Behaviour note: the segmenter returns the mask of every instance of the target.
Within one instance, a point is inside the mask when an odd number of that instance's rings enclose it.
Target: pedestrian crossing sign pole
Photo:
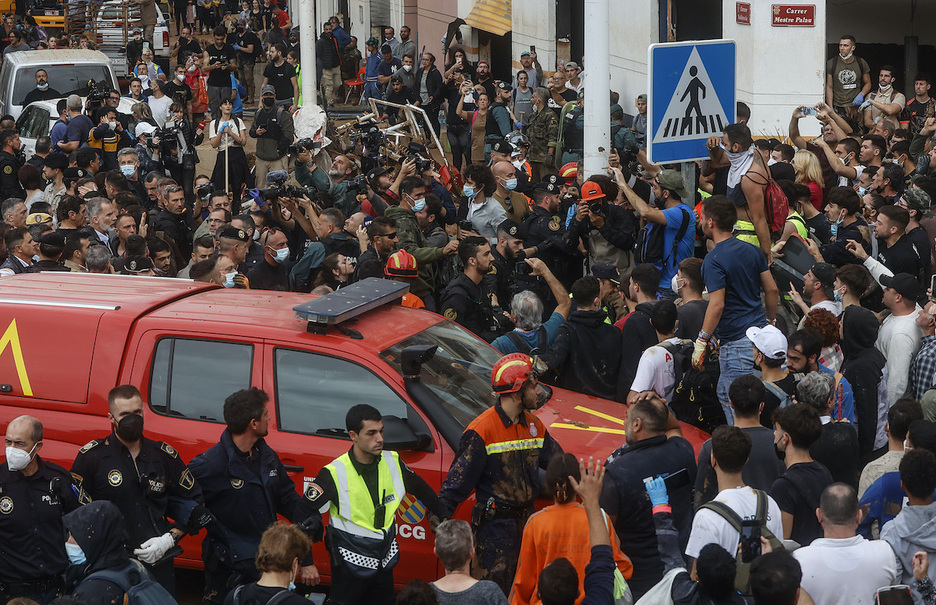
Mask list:
[[[725,127],[735,121],[736,105],[736,46],[734,40],[712,40],[654,44],[648,49],[649,81],[647,153],[651,162],[657,164],[692,161],[709,157],[705,143],[710,136],[721,136]]]

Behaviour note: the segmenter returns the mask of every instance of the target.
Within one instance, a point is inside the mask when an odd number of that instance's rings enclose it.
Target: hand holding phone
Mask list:
[[[815,107],[805,106],[801,108],[801,114],[804,116],[817,116],[818,112]]]
[[[752,561],[761,554],[761,528],[760,523],[756,519],[742,520],[740,542],[741,558],[743,563],[748,563]]]

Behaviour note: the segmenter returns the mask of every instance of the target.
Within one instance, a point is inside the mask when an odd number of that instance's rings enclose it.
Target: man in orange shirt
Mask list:
[[[589,538],[589,525],[585,508],[576,500],[576,493],[568,477],[581,481],[579,464],[574,455],[565,453],[552,457],[547,468],[545,479],[547,488],[552,494],[555,504],[534,513],[529,519],[523,532],[519,561],[510,601],[510,605],[539,605],[538,578],[543,569],[550,563],[560,557],[567,559],[578,573],[579,585],[579,596],[574,603],[579,604],[585,597],[584,585],[585,571],[592,555],[587,545]],[[602,512],[612,548],[613,557],[618,569],[626,580],[632,576],[632,566],[629,559],[622,551],[612,523],[606,513]]]

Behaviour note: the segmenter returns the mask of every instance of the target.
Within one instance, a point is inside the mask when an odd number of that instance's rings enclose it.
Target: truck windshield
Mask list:
[[[437,398],[441,405],[464,427],[497,401],[490,384],[492,367],[502,355],[479,338],[452,322],[442,321],[382,351],[380,355],[396,372],[402,375],[401,358],[403,349],[415,345],[437,345],[438,349],[433,357],[422,365],[421,381]],[[551,390],[540,382],[540,406],[551,397]]]
[[[100,64],[57,65],[25,67],[16,71],[12,96],[12,105],[22,105],[27,94],[36,88],[35,71],[39,69],[44,69],[48,75],[49,86],[59,93],[61,97],[66,97],[72,94],[77,94],[82,97],[87,96],[89,89],[89,81],[93,80],[97,83],[106,83],[112,86],[112,77],[108,66]]]

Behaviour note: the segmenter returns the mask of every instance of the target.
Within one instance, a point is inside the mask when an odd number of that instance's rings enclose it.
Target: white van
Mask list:
[[[0,73],[0,115],[8,114],[17,119],[22,112],[25,98],[29,92],[36,88],[35,73],[37,69],[44,69],[48,74],[49,86],[63,98],[75,93],[86,98],[90,89],[89,83],[92,79],[97,83],[108,83],[112,88],[119,90],[118,83],[109,59],[103,52],[88,50],[40,50],[9,53],[4,56]]]

